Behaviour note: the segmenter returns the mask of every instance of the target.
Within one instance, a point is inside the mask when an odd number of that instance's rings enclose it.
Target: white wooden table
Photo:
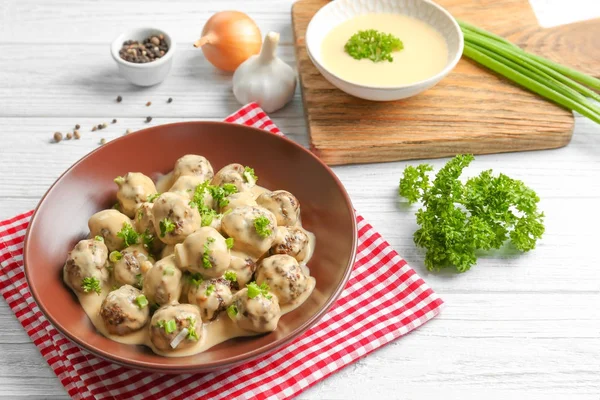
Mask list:
[[[521,256],[499,252],[486,256],[468,274],[428,274],[423,265],[423,253],[412,244],[412,233],[416,228],[413,208],[409,208],[397,198],[397,184],[405,163],[335,167],[358,209],[409,262],[448,303],[440,316],[420,329],[357,362],[300,395],[301,399],[352,399],[505,398],[509,396],[533,398],[600,399],[600,263],[598,259],[600,216],[600,126],[579,118],[571,145],[552,151],[479,156],[470,171],[471,175],[489,167],[523,180],[538,192],[546,217],[546,234],[535,251]],[[153,116],[152,125],[184,120],[219,120],[237,108],[228,75],[216,72],[192,46],[208,16],[221,9],[239,9],[252,15],[263,29],[282,32],[281,58],[294,66],[289,1],[275,0],[249,1],[120,1],[84,2],[77,0],[46,2],[30,0],[2,0],[0,10],[0,220],[33,208],[49,186],[67,167],[98,145],[100,138],[115,139],[127,130],[145,128],[144,117]],[[64,398],[68,396],[4,302],[0,300],[0,398],[12,399],[24,397]],[[124,29],[140,25],[158,25],[171,32],[179,45],[171,75],[162,85],[148,89],[133,88],[118,76],[107,44]],[[545,25],[600,14],[597,0],[535,0],[536,11]],[[294,140],[308,144],[301,101],[298,93],[290,105],[272,116],[280,128]],[[82,140],[50,144],[52,133],[71,129],[76,124],[81,124]],[[100,132],[90,133],[90,126],[117,118],[119,122]],[[437,169],[446,160],[432,160]],[[125,99],[118,105],[114,100],[119,94]],[[173,96],[172,105],[164,102]]]

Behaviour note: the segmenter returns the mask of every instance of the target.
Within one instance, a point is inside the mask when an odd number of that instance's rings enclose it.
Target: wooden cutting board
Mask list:
[[[574,120],[572,113],[544,100],[464,58],[450,74],[435,87],[413,98],[394,102],[372,102],[352,97],[337,89],[322,77],[307,56],[304,38],[307,26],[313,16],[328,0],[301,0],[293,5],[292,16],[295,39],[297,62],[312,150],[323,160],[331,165],[442,157],[463,153],[481,154],[556,148],[568,145],[573,132]],[[548,29],[541,29],[527,0],[439,0],[438,2],[456,17],[503,36],[528,50],[594,75],[600,73],[600,19]]]

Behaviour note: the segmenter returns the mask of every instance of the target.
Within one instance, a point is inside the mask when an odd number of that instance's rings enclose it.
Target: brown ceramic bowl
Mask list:
[[[25,272],[32,294],[43,313],[59,331],[90,352],[120,364],[136,368],[171,373],[206,371],[236,365],[276,349],[299,336],[321,318],[341,293],[349,277],[355,256],[357,239],[355,219],[351,202],[344,188],[332,171],[311,153],[293,142],[258,129],[233,124],[213,122],[186,122],[153,127],[117,139],[97,149],[69,168],[46,193],[33,216],[26,235],[24,252]],[[282,317],[276,331],[262,336],[230,340],[193,357],[167,358],[156,355],[148,348],[114,342],[97,333],[73,294],[63,283],[61,271],[68,253],[77,241],[88,235],[87,221],[91,214],[114,205],[116,190],[113,179],[130,171],[138,171],[150,176],[170,171],[178,158],[189,153],[201,154],[209,159],[216,170],[233,161],[254,167],[261,185],[271,189],[285,189],[294,194],[300,201],[304,226],[316,235],[316,251],[308,266],[317,283],[311,297],[298,309]]]

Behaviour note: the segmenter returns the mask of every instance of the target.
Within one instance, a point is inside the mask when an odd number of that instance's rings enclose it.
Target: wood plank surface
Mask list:
[[[435,87],[416,97],[395,102],[373,102],[352,97],[337,89],[322,77],[308,57],[303,37],[308,23],[316,11],[326,4],[328,0],[302,0],[294,4],[292,15],[295,36],[297,62],[312,150],[330,165],[441,157],[462,153],[481,154],[555,148],[566,145],[570,141],[573,128],[572,113],[550,103],[467,60],[462,59],[452,73]],[[595,47],[593,36],[600,25],[595,20],[553,30],[542,30],[538,27],[532,10],[526,0],[444,0],[439,3],[447,7],[454,15],[503,35],[523,45],[529,50],[546,55],[559,61],[566,59],[576,66],[589,71],[600,59],[600,48]]]

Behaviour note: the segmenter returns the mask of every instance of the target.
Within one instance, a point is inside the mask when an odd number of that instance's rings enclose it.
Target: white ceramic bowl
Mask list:
[[[111,44],[111,54],[117,65],[122,76],[133,84],[140,86],[150,86],[155,85],[163,81],[167,76],[171,68],[172,62],[176,48],[175,42],[172,39],[165,31],[153,28],[137,28],[125,32],[118,36]],[[169,48],[165,55],[158,60],[147,63],[134,63],[123,60],[119,55],[119,51],[125,41],[130,40],[142,41],[150,36],[158,35],[162,33]]]
[[[389,101],[407,98],[422,92],[434,86],[452,70],[458,62],[462,54],[464,45],[462,32],[456,20],[444,9],[438,5],[428,0],[336,0],[329,3],[320,9],[313,17],[308,26],[305,38],[308,55],[318,70],[328,81],[341,90],[353,96],[369,100],[380,101]],[[370,13],[396,13],[413,17],[427,23],[439,32],[445,38],[448,48],[448,58],[445,68],[437,74],[427,79],[409,84],[394,86],[381,86],[363,85],[345,80],[328,70],[323,64],[321,58],[321,44],[328,33],[339,24],[351,18]]]

